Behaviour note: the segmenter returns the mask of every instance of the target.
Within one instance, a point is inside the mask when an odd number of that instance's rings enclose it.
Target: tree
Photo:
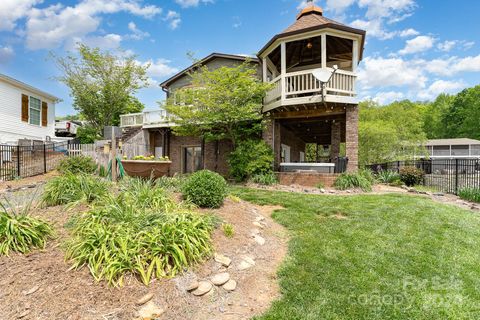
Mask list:
[[[178,126],[173,128],[174,132],[179,135],[190,136],[200,136],[208,140],[217,140],[226,139],[232,141],[234,148],[238,141],[259,133],[262,128],[262,103],[266,92],[270,89],[270,85],[261,81],[258,77],[256,68],[251,62],[247,61],[235,67],[221,67],[211,71],[205,66],[199,66],[189,74],[193,85],[177,90],[166,102],[165,109],[173,116]]]
[[[79,43],[78,50],[78,55],[70,54],[66,57],[54,57],[59,68],[64,74],[57,79],[70,87],[70,94],[73,98],[73,106],[85,119],[99,133],[104,126],[113,125],[119,125],[119,116],[132,110],[141,111],[139,101],[133,96],[139,89],[147,86],[147,80],[146,71],[149,66],[140,66],[135,60],[135,56],[122,57],[116,56],[108,52],[102,52],[97,48],[91,48]]]
[[[480,139],[480,128],[479,124],[480,114],[480,85],[475,87],[466,89],[459,93],[455,98],[451,107],[444,115],[443,120],[446,125],[446,131],[449,138],[456,138],[465,137],[475,139]]]
[[[424,118],[424,130],[426,134],[429,139],[435,139],[448,138],[448,136],[446,128],[448,124],[448,118],[444,116],[446,116],[449,112],[456,97],[448,94],[440,94],[435,101],[431,103],[427,106]]]

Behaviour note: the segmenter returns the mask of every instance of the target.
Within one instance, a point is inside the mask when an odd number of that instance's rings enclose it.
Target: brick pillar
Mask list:
[[[262,135],[263,140],[273,149],[274,153],[274,170],[277,171],[280,163],[280,149],[281,151],[280,144],[280,125],[278,121],[271,119],[268,123],[263,132]]]
[[[338,158],[340,153],[341,133],[341,123],[337,121],[332,123],[331,130],[331,138],[330,157],[332,161],[334,161]]]
[[[353,172],[358,171],[358,124],[359,120],[358,109],[358,105],[352,106],[347,106],[346,111],[346,156],[348,159],[347,172]]]

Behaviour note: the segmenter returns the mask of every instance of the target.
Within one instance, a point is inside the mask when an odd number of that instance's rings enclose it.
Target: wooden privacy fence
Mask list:
[[[421,169],[424,173],[423,185],[427,186],[442,192],[457,194],[463,188],[480,188],[480,159],[432,159],[428,160],[397,161],[367,166],[375,172],[383,170],[387,170],[399,172],[402,167],[413,166]]]

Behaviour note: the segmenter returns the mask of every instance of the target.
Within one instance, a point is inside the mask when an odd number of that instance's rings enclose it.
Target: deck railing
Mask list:
[[[307,70],[303,71],[287,73],[282,82],[282,75],[269,82],[273,84],[273,88],[267,93],[265,100],[266,105],[277,102],[284,97],[282,102],[292,99],[307,98],[321,94],[322,90],[321,82],[316,79],[313,75],[313,70]],[[328,96],[337,96],[336,103],[341,97],[352,98],[356,96],[355,87],[356,76],[353,72],[342,70],[337,70],[331,79],[326,85],[326,92],[323,93]],[[329,68],[328,69],[333,72],[333,69]],[[346,98],[346,102],[351,100]]]
[[[156,110],[152,111],[146,111],[142,113],[128,114],[120,116],[120,127],[133,127],[138,126],[138,127],[168,122],[169,117],[168,113],[164,110]]]

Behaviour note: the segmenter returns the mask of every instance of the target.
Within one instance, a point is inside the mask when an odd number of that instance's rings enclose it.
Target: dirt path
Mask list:
[[[28,255],[13,255],[9,257],[0,257],[0,320],[23,319],[53,320],[58,319],[135,319],[139,307],[135,302],[148,293],[154,294],[151,302],[165,311],[159,319],[248,319],[265,311],[279,294],[279,289],[276,279],[276,270],[286,255],[287,247],[286,231],[269,217],[274,207],[260,207],[241,201],[227,200],[223,208],[213,211],[226,222],[235,226],[235,236],[229,240],[220,229],[216,230],[213,236],[216,251],[232,259],[231,265],[227,268],[211,259],[178,277],[154,282],[147,288],[134,279],[127,279],[125,287],[119,288],[110,288],[103,283],[96,283],[85,268],[79,271],[69,271],[61,246],[62,241],[67,235],[64,225],[75,211],[67,212],[61,207],[39,210],[34,214],[53,223],[58,235],[58,239],[51,241],[45,251],[38,251]],[[215,287],[211,293],[198,298],[185,290],[192,280],[210,279],[212,275],[222,271],[229,272],[231,279],[237,280],[237,288],[230,293],[220,287]],[[247,255],[256,263],[248,269],[239,270],[239,266]],[[265,240],[263,246],[257,242],[259,236]],[[254,225],[260,221],[261,227]],[[257,234],[256,240],[251,236]]]

